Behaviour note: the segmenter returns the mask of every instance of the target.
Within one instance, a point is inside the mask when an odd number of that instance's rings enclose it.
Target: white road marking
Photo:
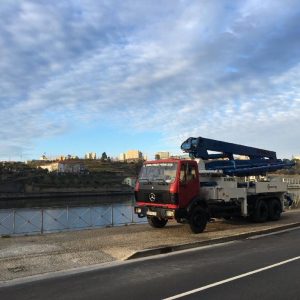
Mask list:
[[[220,281],[210,284],[179,294],[163,299],[164,300],[170,300],[177,299],[196,293],[210,288],[224,284],[238,279],[252,275],[273,268],[289,263],[293,261],[298,260],[300,259],[300,256],[299,256],[271,265],[252,271],[239,275]]]
[[[247,239],[249,240],[263,238],[267,236],[270,236],[279,234],[291,231],[298,230],[300,229],[300,227],[294,227],[296,228],[291,228],[282,230],[269,233],[259,235],[255,235],[248,238]]]

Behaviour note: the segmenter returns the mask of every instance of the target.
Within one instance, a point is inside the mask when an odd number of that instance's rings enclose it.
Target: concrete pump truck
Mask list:
[[[140,217],[146,217],[151,227],[160,228],[165,226],[169,219],[174,219],[179,223],[189,223],[192,232],[199,233],[205,229],[207,223],[210,218],[229,218],[239,216],[251,218],[254,222],[264,222],[268,220],[279,220],[284,209],[284,196],[287,191],[287,184],[278,180],[264,177],[268,172],[291,167],[294,163],[277,159],[275,152],[201,137],[195,138],[191,137],[181,144],[181,149],[189,155],[191,159],[169,159],[150,161],[144,163],[139,175],[135,189],[136,204],[134,211]],[[242,156],[248,159],[237,159],[237,155]]]

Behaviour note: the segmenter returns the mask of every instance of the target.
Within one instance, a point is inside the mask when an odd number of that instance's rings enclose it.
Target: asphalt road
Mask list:
[[[262,236],[215,246],[158,256],[154,258],[141,259],[82,273],[41,280],[0,288],[0,299],[41,299],[45,300],[62,299],[160,299],[170,298],[175,299],[275,299],[300,299],[300,228],[272,235]]]

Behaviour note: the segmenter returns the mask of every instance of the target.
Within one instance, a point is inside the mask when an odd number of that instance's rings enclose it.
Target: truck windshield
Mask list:
[[[167,183],[171,183],[174,182],[176,175],[177,165],[179,164],[175,163],[156,163],[154,164],[147,164],[143,165],[143,166],[140,173],[139,178],[140,181],[159,181]]]

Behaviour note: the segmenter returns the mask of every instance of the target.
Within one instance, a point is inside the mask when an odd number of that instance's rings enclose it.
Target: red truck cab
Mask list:
[[[135,199],[136,201],[135,212],[140,217],[147,217],[149,224],[154,227],[159,228],[164,227],[169,219],[176,219],[178,223],[189,222],[191,226],[191,218],[193,214],[194,208],[199,206],[202,210],[196,220],[201,225],[194,224],[194,227],[199,227],[192,232],[199,232],[203,231],[206,225],[207,219],[206,203],[199,198],[200,192],[199,175],[197,162],[192,160],[167,159],[163,160],[148,161],[143,164],[135,189]]]

